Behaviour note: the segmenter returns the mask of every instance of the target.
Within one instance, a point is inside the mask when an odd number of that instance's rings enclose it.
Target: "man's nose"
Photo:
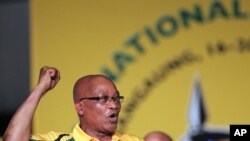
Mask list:
[[[120,102],[114,101],[116,100],[109,99],[108,103],[107,103],[110,108],[116,109],[120,106]]]

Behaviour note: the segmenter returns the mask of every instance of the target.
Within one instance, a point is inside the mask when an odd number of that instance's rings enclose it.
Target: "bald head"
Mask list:
[[[158,131],[154,131],[149,133],[144,137],[145,141],[173,141],[171,137],[165,133],[163,132]]]
[[[113,81],[111,80],[107,77],[103,75],[99,74],[94,74],[96,75],[89,75],[82,77],[76,81],[76,82],[73,89],[73,93],[74,103],[76,103],[80,98],[81,97],[85,97],[91,95],[91,94],[94,90],[97,85],[101,82],[106,83],[112,83],[114,85]]]
[[[96,75],[88,75],[81,78],[76,81],[73,91],[74,97],[75,108],[77,112],[80,122],[80,128],[88,134],[92,136],[101,140],[105,135],[111,138],[111,136],[115,131],[117,127],[119,113],[121,108],[121,104],[119,100],[119,93],[113,81],[107,77],[103,75],[98,74]]]

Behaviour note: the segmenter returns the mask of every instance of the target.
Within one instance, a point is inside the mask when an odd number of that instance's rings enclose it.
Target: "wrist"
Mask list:
[[[39,84],[35,86],[33,90],[36,94],[37,95],[43,96],[47,91],[47,90],[46,86],[42,85],[43,84]]]

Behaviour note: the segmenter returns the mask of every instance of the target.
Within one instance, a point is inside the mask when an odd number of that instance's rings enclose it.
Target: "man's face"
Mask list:
[[[94,83],[91,87],[88,94],[87,92],[84,96],[85,97],[92,97],[109,98],[107,102],[105,99],[95,100],[91,100],[87,99],[80,101],[84,104],[82,104],[84,111],[82,118],[85,129],[85,130],[89,130],[97,132],[106,133],[113,133],[116,129],[118,121],[118,116],[120,111],[121,105],[119,99],[115,100],[116,97],[120,95],[116,88],[114,84],[110,81],[106,79],[102,78],[98,78],[97,80],[92,83]],[[113,100],[111,100],[111,97],[113,97]]]

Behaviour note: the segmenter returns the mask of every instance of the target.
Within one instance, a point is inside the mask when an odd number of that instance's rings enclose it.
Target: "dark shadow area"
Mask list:
[[[30,61],[29,56],[29,6],[27,0],[0,0],[0,65],[0,102],[0,136],[2,136],[13,114],[17,109],[19,105],[23,102],[29,92],[30,78],[30,70],[29,66]]]
[[[23,2],[28,2],[28,0],[0,0],[0,4],[3,3],[10,3]]]
[[[214,141],[222,139],[228,139],[231,137],[227,134],[219,133],[214,132],[216,133],[202,133],[193,137],[192,138],[193,141]]]
[[[1,113],[0,120],[1,121],[0,128],[0,132],[1,136],[4,134],[5,130],[6,129],[9,122],[13,114],[14,113]]]

